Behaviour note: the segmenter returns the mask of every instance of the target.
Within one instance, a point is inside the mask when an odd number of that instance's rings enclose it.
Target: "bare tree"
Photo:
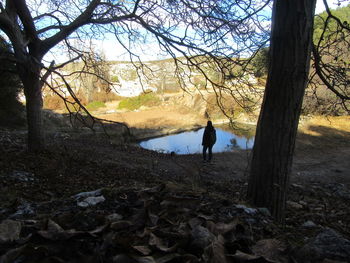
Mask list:
[[[278,220],[282,220],[299,116],[302,100],[308,77],[312,39],[312,25],[316,0],[274,1],[271,41],[270,36],[271,19],[269,9],[272,1],[220,0],[133,0],[129,1],[97,0],[0,0],[0,29],[11,42],[19,76],[22,81],[27,102],[28,142],[29,150],[39,150],[43,147],[42,111],[42,86],[48,76],[52,73],[60,74],[53,62],[50,67],[45,67],[43,63],[44,56],[56,47],[62,47],[69,55],[68,62],[82,56],[81,44],[92,39],[101,40],[107,36],[112,36],[127,53],[139,72],[146,69],[147,65],[143,63],[139,52],[145,43],[155,42],[162,52],[171,56],[176,66],[174,71],[180,79],[187,78],[191,81],[191,76],[201,74],[205,80],[203,89],[210,89],[216,96],[218,105],[224,107],[223,94],[231,94],[242,107],[253,104],[255,98],[251,99],[251,94],[259,95],[250,81],[246,79],[247,73],[254,73],[251,63],[259,50],[271,43],[270,62],[266,88],[257,130],[250,175],[248,197],[256,205],[268,207]],[[322,70],[322,58],[318,56],[320,52],[314,52],[316,70],[320,76],[328,76],[329,88],[339,93],[339,89],[334,89],[331,75]],[[74,93],[67,81],[62,79],[74,98]],[[179,81],[182,86],[186,91],[186,82]],[[341,28],[346,29],[349,27],[343,23]],[[320,47],[315,46],[314,51],[320,51]],[[344,94],[343,100],[349,96]]]
[[[328,6],[327,1],[323,0],[326,10],[324,15],[315,17],[320,25],[317,34],[314,35],[314,43],[312,51],[312,58],[311,71],[309,83],[310,89],[309,89],[316,98],[325,101],[317,105],[323,108],[328,108],[324,114],[338,114],[341,110],[346,113],[350,114],[350,107],[349,103],[350,97],[349,81],[350,77],[350,62],[349,58],[350,42],[350,6],[342,8],[344,16],[336,16],[340,14],[340,10],[331,11]],[[321,92],[321,98],[317,97]],[[323,97],[322,92],[325,94]],[[333,94],[332,98],[330,94]]]
[[[206,76],[199,65],[198,56],[202,58],[200,63],[220,68],[228,67],[216,58],[226,57],[231,60],[244,52],[254,52],[257,48],[257,43],[267,42],[268,36],[267,16],[258,13],[266,7],[269,1],[262,1],[258,3],[247,3],[241,0],[231,1],[215,1],[211,0],[199,1],[180,0],[176,1],[166,0],[155,1],[137,0],[132,1],[92,0],[67,1],[39,0],[1,0],[0,5],[0,29],[11,42],[19,76],[23,84],[26,101],[28,132],[28,150],[39,150],[43,147],[42,111],[42,86],[49,74],[54,71],[54,64],[45,72],[43,64],[43,57],[54,48],[63,45],[72,58],[82,56],[79,47],[75,42],[81,43],[89,39],[103,39],[105,35],[112,34],[117,42],[128,52],[132,61],[141,61],[140,56],[135,50],[136,43],[143,43],[155,39],[162,51],[171,55],[177,64],[185,64],[195,67]],[[208,78],[208,82],[218,94],[224,86]],[[184,56],[186,60],[179,60],[178,56]]]

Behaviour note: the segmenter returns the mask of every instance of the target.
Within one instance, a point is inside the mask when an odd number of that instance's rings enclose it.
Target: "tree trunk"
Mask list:
[[[25,68],[20,70],[21,74],[20,75],[23,83],[25,96],[26,96],[26,110],[27,114],[28,134],[28,150],[34,152],[42,149],[43,145],[43,138],[42,111],[42,105],[43,107],[42,98],[42,86],[40,80],[40,66],[36,63],[30,63],[33,64],[26,69]]]
[[[309,68],[312,39],[314,13],[316,0],[275,0],[273,8],[269,72],[264,97],[258,123],[253,151],[248,188],[248,200],[255,206],[268,208],[277,221],[283,222],[289,177],[291,169],[297,130],[303,97],[307,83]]]

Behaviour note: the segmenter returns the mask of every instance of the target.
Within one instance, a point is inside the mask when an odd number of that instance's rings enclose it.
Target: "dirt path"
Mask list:
[[[291,179],[292,182],[297,182],[304,181],[305,183],[318,181],[328,183],[336,182],[349,185],[350,187],[350,116],[343,117],[328,117],[330,118],[318,117],[305,119],[301,121],[297,142]],[[245,178],[249,172],[248,164],[250,157],[250,151],[242,151],[238,150],[230,153],[215,154],[215,159],[213,163],[209,165],[202,165],[200,155],[176,156],[171,158],[169,162],[156,162],[163,170],[169,170],[169,173],[177,174],[179,170],[186,174],[193,174],[194,177],[212,177],[218,180],[231,180],[231,178]],[[205,125],[206,120],[193,112],[185,111],[174,106],[165,107],[140,111],[117,113],[100,115],[100,117],[117,121],[126,122],[129,126],[143,129],[152,128],[177,127],[188,127],[198,125]]]

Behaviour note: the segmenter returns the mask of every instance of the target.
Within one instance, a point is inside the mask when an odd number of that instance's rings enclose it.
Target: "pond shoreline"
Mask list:
[[[134,138],[135,143],[139,143],[142,141],[158,138],[171,135],[175,135],[181,133],[191,131],[196,131],[206,126],[193,125],[195,126],[191,126],[183,128],[172,128],[152,129],[147,129],[147,131],[146,132],[136,128],[130,128],[131,132],[131,133]]]
[[[205,125],[201,125],[195,124],[196,125],[192,125],[184,127],[179,128],[177,127],[161,127],[157,129],[157,128],[152,129],[152,128],[143,129],[131,127],[130,130],[132,137],[133,135],[133,140],[136,144],[142,141],[171,135],[175,135],[181,133],[191,131],[196,131],[200,129],[205,127]],[[234,120],[233,125],[237,125],[237,127],[245,127],[242,129],[249,127],[256,126],[256,123],[250,122],[235,121]],[[214,128],[215,127],[219,127],[224,125],[228,125],[230,124],[230,120],[215,120],[217,121],[213,121]]]
[[[145,149],[165,153],[169,153],[173,152],[177,154],[196,154],[202,152],[202,147],[201,143],[204,129],[204,126],[193,129],[177,129],[172,132],[167,132],[167,134],[159,136],[148,137],[144,139],[135,141],[135,144]],[[227,124],[215,126],[217,138],[215,146],[213,148],[213,152],[217,153],[224,152],[230,152],[238,149],[242,149],[244,150],[253,148],[254,138],[251,133],[251,129],[236,129],[231,127]]]

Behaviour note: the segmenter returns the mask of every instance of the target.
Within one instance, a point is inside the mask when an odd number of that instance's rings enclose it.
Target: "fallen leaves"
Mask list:
[[[13,262],[19,258],[24,262],[84,262],[129,262],[145,263],[154,262],[159,263],[176,262],[208,262],[217,263],[236,262],[232,259],[240,258],[240,262],[250,262],[251,258],[256,256],[252,253],[253,239],[243,222],[238,219],[223,215],[226,222],[217,221],[208,209],[210,202],[216,202],[216,200],[210,200],[204,195],[194,195],[190,192],[175,192],[163,184],[155,187],[121,193],[115,190],[107,194],[106,201],[93,207],[79,207],[74,201],[78,198],[87,198],[93,195],[98,196],[101,192],[82,193],[73,197],[71,202],[67,201],[78,213],[71,213],[65,212],[47,219],[37,219],[30,221],[20,221],[6,220],[1,223],[0,239],[8,245],[0,248],[4,255],[0,258],[3,263]],[[91,217],[99,217],[102,212],[104,219],[99,226],[92,222],[90,226],[77,225],[77,229],[69,228],[78,215],[83,218],[85,214]],[[103,205],[118,204],[118,200],[127,205],[128,209],[117,205],[113,211],[101,209]],[[22,226],[29,237],[21,243],[15,243],[20,239]],[[251,216],[239,207],[235,207],[237,213],[241,213],[240,219]],[[246,252],[250,251],[250,256],[245,259],[240,254],[239,248]],[[236,244],[236,248],[232,250],[232,243]],[[121,194],[124,198],[120,198]]]

